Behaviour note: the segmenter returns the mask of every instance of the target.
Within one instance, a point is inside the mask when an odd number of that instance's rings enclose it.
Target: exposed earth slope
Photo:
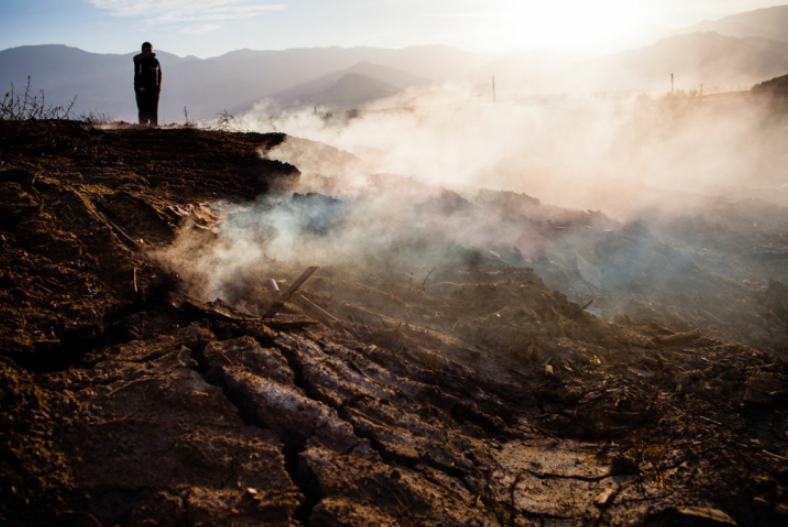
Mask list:
[[[260,196],[278,195],[278,206],[308,212],[302,230],[319,239],[349,220],[342,200],[319,194],[293,194],[300,176],[295,167],[260,156],[287,139],[283,136],[189,130],[97,130],[77,122],[0,122],[0,311],[0,523],[7,525],[558,525],[785,525],[788,518],[788,366],[771,339],[769,352],[671,324],[621,317],[616,324],[603,320],[548,286],[511,246],[492,250],[425,229],[407,228],[385,249],[318,268],[289,299],[275,292],[271,279],[285,292],[306,270],[304,261],[269,258],[232,276],[215,301],[196,271],[183,273],[169,251],[177,245],[180,257],[197,261],[205,247],[220,251],[228,222],[245,220],[246,207],[267,206]],[[448,190],[418,188],[421,198],[401,215],[416,219],[437,210],[447,217],[485,217],[510,205],[522,226],[548,240],[560,229],[592,229],[604,217],[543,207],[528,197],[501,194],[471,203]],[[552,281],[561,281],[558,269],[544,265]],[[257,237],[273,236],[260,221]],[[308,216],[311,210],[331,211],[330,216]],[[778,284],[773,310],[782,309]]]

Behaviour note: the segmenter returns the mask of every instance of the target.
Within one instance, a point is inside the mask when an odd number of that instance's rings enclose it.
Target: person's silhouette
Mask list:
[[[139,115],[139,121],[140,125],[158,126],[158,105],[161,86],[162,74],[160,65],[152,46],[148,41],[142,44],[142,52],[134,57],[134,86]]]

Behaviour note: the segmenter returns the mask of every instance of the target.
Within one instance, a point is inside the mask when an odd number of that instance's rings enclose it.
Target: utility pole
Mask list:
[[[496,87],[495,78],[493,75],[492,80],[492,85],[493,101],[495,102],[497,101],[496,94]]]
[[[675,95],[674,86],[674,75],[675,74],[671,73],[671,96],[673,96]]]

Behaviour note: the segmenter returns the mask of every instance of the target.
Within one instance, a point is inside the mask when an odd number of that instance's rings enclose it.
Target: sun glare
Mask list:
[[[505,19],[503,37],[508,41],[500,43],[507,47],[518,48],[529,47],[556,47],[586,44],[593,45],[610,41],[634,29],[640,20],[639,2],[634,0],[601,0],[591,2],[587,0],[553,0],[549,2],[536,2],[517,0],[509,0],[503,13]]]

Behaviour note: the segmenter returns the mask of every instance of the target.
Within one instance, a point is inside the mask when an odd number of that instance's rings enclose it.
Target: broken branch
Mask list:
[[[284,305],[297,291],[319,268],[314,266],[304,271],[299,277],[285,292],[280,298],[272,304],[263,316],[263,318],[273,318],[276,314]]]

